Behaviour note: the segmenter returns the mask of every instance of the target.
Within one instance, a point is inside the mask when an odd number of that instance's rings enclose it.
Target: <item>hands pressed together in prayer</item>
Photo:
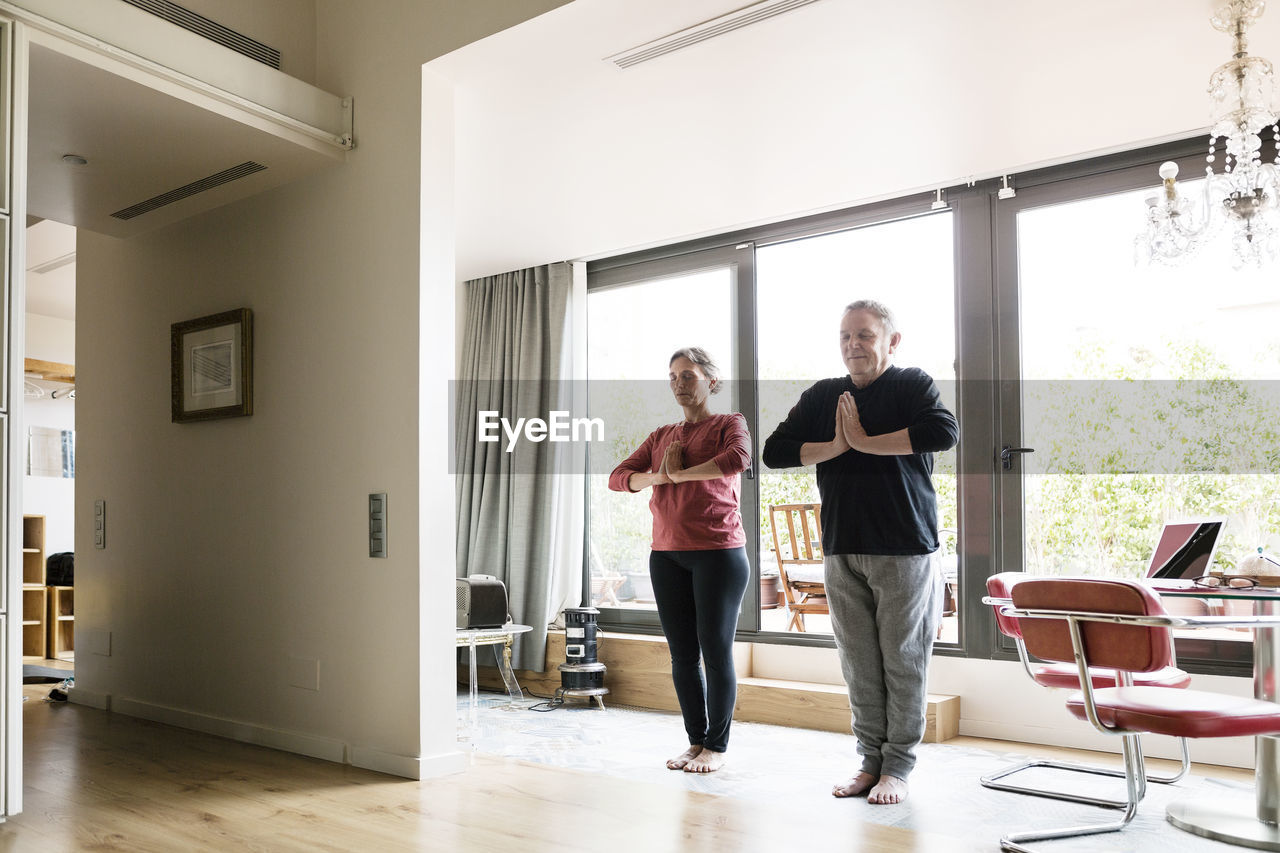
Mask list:
[[[656,473],[657,479],[653,485],[661,485],[678,483],[682,481],[682,476],[685,470],[683,462],[683,444],[677,439],[671,443],[666,449],[662,460]]]
[[[841,453],[850,448],[868,453],[867,441],[868,437],[861,423],[858,413],[857,406],[851,393],[846,391],[839,398],[836,412],[835,433],[835,440],[840,449]]]
[[[726,476],[713,458],[692,467],[686,467],[683,455],[684,447],[681,441],[675,440],[666,449],[654,473],[634,472],[628,481],[628,487],[632,492],[645,488],[704,480],[718,479]]]

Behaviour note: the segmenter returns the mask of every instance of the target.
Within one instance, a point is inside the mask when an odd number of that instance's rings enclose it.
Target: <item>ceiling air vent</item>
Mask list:
[[[638,46],[606,58],[623,69],[639,64],[744,27],[785,13],[818,1],[816,0],[764,0]]]
[[[220,44],[243,55],[279,70],[280,66],[280,54],[279,50],[213,21],[168,0],[123,0],[128,4],[157,16],[189,31]]]
[[[110,214],[114,218],[128,220],[170,204],[266,169],[266,166],[250,161],[235,166],[218,173],[161,194]]]

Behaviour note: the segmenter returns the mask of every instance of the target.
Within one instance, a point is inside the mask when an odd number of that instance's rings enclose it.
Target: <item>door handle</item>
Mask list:
[[[1013,458],[1014,454],[1023,454],[1035,452],[1034,448],[1014,447],[1007,445],[1002,447],[999,456],[1001,461],[1001,465],[1004,470],[1011,470]]]

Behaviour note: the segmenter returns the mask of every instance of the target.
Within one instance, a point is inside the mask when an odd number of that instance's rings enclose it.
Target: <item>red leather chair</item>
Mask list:
[[[1008,602],[1015,584],[1028,580],[1028,576],[1019,572],[1006,572],[987,579],[988,602],[993,602],[997,626],[1002,633],[1014,641],[1024,668],[1032,680],[1045,687],[1078,690],[1080,686],[1080,673],[1075,663],[1033,662],[1029,658],[1018,619],[1002,612],[999,602]],[[1127,799],[1111,799],[1010,783],[1001,780],[1028,769],[1040,767],[1121,778],[1125,776],[1124,770],[1055,760],[1041,759],[1017,763],[982,777],[981,784],[988,788],[1114,808],[1125,808],[1128,804]],[[1171,665],[1155,672],[1136,674],[1133,680],[1136,685],[1187,689],[1191,678],[1186,672]],[[1177,782],[1185,776],[1190,766],[1189,750],[1185,737],[1178,740],[1181,752],[1181,768],[1171,776],[1148,775],[1146,781],[1166,784]],[[1089,671],[1092,687],[1116,687],[1115,671],[1094,668]]]
[[[1170,627],[1186,623],[1179,617],[1169,617],[1155,593],[1133,581],[1087,578],[1039,578],[1020,581],[1011,589],[1013,608],[1004,614],[1017,617],[1028,653],[1045,661],[1076,662],[1081,689],[1067,698],[1069,712],[1092,723],[1101,732],[1121,736],[1128,796],[1125,814],[1117,822],[1009,834],[1001,839],[1002,850],[1025,851],[1024,842],[1119,831],[1133,819],[1145,790],[1146,780],[1139,733],[1147,732],[1178,737],[1233,737],[1280,733],[1280,703],[1197,690],[1134,685],[1136,675],[1156,673],[1174,664],[1173,643]],[[1089,676],[1090,666],[1116,671],[1117,687],[1096,687]]]

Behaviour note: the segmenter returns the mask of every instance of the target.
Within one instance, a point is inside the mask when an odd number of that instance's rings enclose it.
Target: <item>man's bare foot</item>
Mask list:
[[[708,749],[703,748],[700,754],[688,762],[683,771],[689,773],[712,773],[722,768],[725,762],[725,754]]]
[[[868,802],[874,804],[894,804],[899,803],[906,799],[908,791],[906,780],[890,775],[882,775],[876,785],[869,791]]]
[[[867,793],[877,783],[877,777],[865,772],[860,773],[843,783],[833,786],[832,795],[838,798],[856,797]]]
[[[668,769],[675,770],[683,770],[693,759],[697,758],[703,750],[702,745],[691,745],[687,750],[678,756],[667,760],[666,765]]]

